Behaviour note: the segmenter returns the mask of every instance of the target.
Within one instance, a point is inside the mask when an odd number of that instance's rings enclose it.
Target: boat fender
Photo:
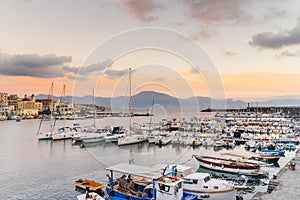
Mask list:
[[[220,166],[223,168],[221,169],[224,169],[224,165]]]

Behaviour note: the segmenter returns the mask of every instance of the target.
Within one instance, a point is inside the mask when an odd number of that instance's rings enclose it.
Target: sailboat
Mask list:
[[[102,142],[105,141],[105,136],[110,133],[108,130],[104,129],[96,129],[96,121],[95,123],[96,117],[96,110],[95,105],[96,107],[95,100],[95,94],[93,89],[93,116],[94,114],[93,120],[93,124],[92,128],[84,131],[73,136],[73,140],[74,140],[77,142],[82,142],[83,144],[92,143]]]
[[[132,134],[131,131],[132,119],[133,115],[132,108],[132,102],[131,85],[131,68],[129,68],[129,112],[130,116],[129,129],[129,135],[125,136],[127,137],[119,138],[118,141],[118,146],[127,145],[133,144],[146,142],[148,140],[146,136],[142,133],[137,134],[139,133]]]
[[[65,122],[66,116],[66,112],[64,108],[63,110],[63,127],[59,128],[57,132],[54,132],[56,133],[52,135],[52,140],[54,141],[59,140],[63,140],[72,139],[73,136],[77,133],[77,129],[75,128],[70,127],[66,127]],[[65,84],[63,87],[62,95],[65,101]],[[61,105],[61,102],[60,103]]]
[[[48,140],[52,139],[52,135],[54,134],[54,130],[52,129],[54,129],[53,118],[53,113],[52,115],[53,111],[53,82],[52,82],[49,93],[48,98],[49,99],[51,99],[51,105],[49,106],[50,116],[50,131],[46,132],[40,132],[41,126],[42,126],[43,118],[41,119],[38,130],[37,134],[38,136],[38,140]]]

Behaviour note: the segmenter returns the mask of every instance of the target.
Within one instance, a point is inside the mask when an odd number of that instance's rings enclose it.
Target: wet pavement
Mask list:
[[[270,181],[271,185],[270,185],[273,190],[271,193],[259,193],[252,198],[252,200],[273,200],[278,199],[299,200],[300,198],[300,149],[298,149],[293,160],[295,162],[296,166],[295,165],[295,170],[291,170],[288,166],[283,167],[276,175],[276,179],[271,179]],[[273,185],[274,188],[272,188]]]

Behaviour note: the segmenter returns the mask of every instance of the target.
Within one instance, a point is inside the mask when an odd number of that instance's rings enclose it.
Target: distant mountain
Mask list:
[[[150,108],[154,101],[154,105],[160,105],[166,108],[197,108],[220,107],[233,108],[243,108],[247,107],[247,102],[240,100],[226,99],[225,103],[221,100],[213,99],[206,97],[197,96],[183,99],[173,97],[166,94],[152,91],[144,91],[132,96],[132,103],[133,107],[138,108]],[[114,107],[127,108],[129,104],[129,96],[120,96],[111,98],[109,97],[95,97],[95,104],[103,106],[110,106]],[[300,106],[300,98],[290,98],[293,96],[285,96],[281,97],[275,97],[269,100],[260,102],[259,101],[258,106]],[[93,97],[90,95],[87,96],[79,97],[66,96],[66,101],[81,104],[93,104]],[[35,98],[39,99],[48,98],[48,95],[40,94]],[[55,99],[59,99],[59,97],[54,97]],[[253,107],[253,103],[249,102]]]

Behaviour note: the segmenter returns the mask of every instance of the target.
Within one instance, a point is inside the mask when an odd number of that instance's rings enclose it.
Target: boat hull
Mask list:
[[[236,161],[212,157],[204,156],[195,156],[194,154],[194,156],[198,161],[200,166],[208,169],[217,171],[233,173],[244,174],[252,174],[257,173],[259,169],[259,165],[247,162],[241,163],[236,162]]]

